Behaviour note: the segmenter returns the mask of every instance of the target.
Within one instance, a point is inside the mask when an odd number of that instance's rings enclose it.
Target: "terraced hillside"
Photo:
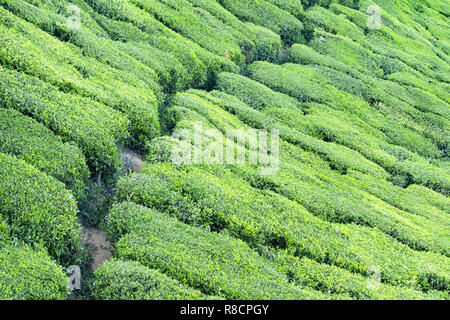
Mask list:
[[[0,0],[0,299],[67,299],[74,294],[80,299],[450,299],[450,5],[444,0]],[[111,243],[112,258],[93,272],[84,269],[91,255],[83,240],[82,228],[89,225],[103,228]],[[67,267],[82,266],[82,292],[67,286]],[[127,172],[124,149],[138,153],[145,163]],[[190,163],[174,160],[185,151]],[[265,154],[255,144],[266,140]]]

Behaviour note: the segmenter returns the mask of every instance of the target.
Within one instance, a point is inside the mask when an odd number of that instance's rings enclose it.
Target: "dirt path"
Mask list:
[[[145,164],[145,162],[140,158],[138,154],[131,150],[126,148],[123,148],[120,153],[122,161],[124,162],[125,170],[124,174],[128,173],[130,171],[138,173],[141,171]]]
[[[98,228],[87,227],[83,227],[82,234],[83,232],[83,239],[85,243],[92,252],[92,260],[91,267],[92,271],[94,271],[107,260],[109,260],[111,256],[110,248],[111,246],[109,242],[106,238],[106,236],[103,231]]]
[[[101,229],[94,227],[83,227],[82,230],[83,238],[84,242],[92,252],[92,257],[91,268],[93,272],[106,261],[111,258],[111,244],[107,241],[105,233]],[[130,171],[139,173],[143,167],[145,163],[139,156],[139,155],[131,150],[124,148],[121,152],[121,157],[125,167],[122,174],[126,174]]]

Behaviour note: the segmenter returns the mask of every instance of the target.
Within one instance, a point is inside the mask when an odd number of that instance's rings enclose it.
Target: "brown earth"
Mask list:
[[[88,247],[92,250],[92,258],[91,267],[92,271],[94,271],[107,260],[109,260],[111,256],[110,248],[110,244],[108,240],[107,242],[106,236],[103,231],[97,228],[87,227],[83,227],[82,234],[83,232],[83,237],[84,241]]]

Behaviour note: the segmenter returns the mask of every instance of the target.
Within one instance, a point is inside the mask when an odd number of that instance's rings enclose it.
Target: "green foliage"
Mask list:
[[[349,224],[343,225],[326,222],[314,216],[299,204],[270,191],[253,188],[239,177],[243,176],[242,170],[235,175],[220,166],[199,167],[189,166],[183,169],[177,169],[169,164],[148,165],[143,172],[121,179],[117,186],[117,196],[119,200],[133,201],[177,216],[180,220],[197,225],[205,225],[213,230],[227,230],[231,235],[241,239],[254,246],[263,245],[282,248],[291,248],[297,255],[306,256],[314,260],[362,273],[371,265],[378,265],[382,270],[383,282],[417,286],[417,278],[428,269],[436,280],[444,275],[443,287],[448,286],[448,280],[444,276],[448,267],[448,258],[436,253],[415,251],[396,241],[391,237],[376,229]]]
[[[8,225],[2,216],[0,214],[0,244],[1,246],[4,242],[5,243],[10,240],[10,229]]]
[[[334,169],[344,173],[350,168],[382,177],[387,177],[386,172],[379,166],[371,162],[356,152],[346,147],[337,144],[332,141],[323,141],[305,134],[304,129],[299,126],[306,122],[302,111],[291,108],[280,108],[270,107],[266,109],[265,113],[254,110],[237,99],[227,94],[220,92],[213,91],[212,95],[219,99],[213,99],[217,105],[232,113],[236,113],[241,120],[247,124],[253,127],[270,130],[279,129],[280,137],[288,142],[301,147],[306,150],[315,152],[331,163],[330,166]],[[258,87],[260,85],[248,79],[247,84],[252,87]],[[258,100],[254,99],[251,103],[258,108]],[[277,97],[276,92],[271,91],[274,93],[273,98]],[[267,89],[266,93],[270,93],[271,89]],[[287,97],[281,96],[284,101]],[[211,99],[209,95],[206,99]],[[300,125],[295,125],[296,122]]]
[[[7,8],[18,16],[38,26],[43,30],[57,37],[62,41],[71,43],[81,48],[84,56],[92,57],[100,62],[122,71],[133,73],[134,77],[140,80],[158,96],[160,88],[156,83],[157,78],[153,70],[135,60],[131,57],[115,47],[115,43],[103,37],[99,37],[96,33],[100,33],[97,29],[93,30],[92,22],[87,24],[83,23],[79,31],[73,31],[68,28],[66,24],[67,18],[59,13],[65,11],[63,6],[51,9],[45,9],[27,3],[27,0],[20,0],[12,2],[5,0]],[[31,17],[45,17],[45,24],[38,18],[34,19]]]
[[[127,135],[126,129],[128,121],[124,116],[108,107],[86,98],[70,94],[60,92],[53,87],[33,77],[0,67],[0,106],[4,108],[13,108],[30,115],[66,139],[75,142],[83,152],[89,165],[93,172],[101,171],[106,176],[112,176],[120,169],[119,156],[116,144],[122,142]]]
[[[89,171],[86,165],[84,156],[77,147],[68,143],[63,143],[61,138],[55,135],[48,129],[33,119],[23,115],[19,112],[11,109],[0,109],[0,152],[14,155],[64,183],[69,190],[70,188],[78,199],[83,194],[89,174]]]
[[[318,159],[298,148],[288,144],[281,143],[281,168],[276,174],[264,177],[255,170],[248,168],[241,170],[241,167],[234,168],[238,174],[258,186],[257,180],[262,180],[269,184],[271,189],[303,205],[312,213],[330,221],[344,223],[354,222],[359,224],[377,227],[381,230],[413,248],[438,252],[448,255],[449,246],[446,237],[446,228],[442,223],[422,218],[390,206],[367,194],[358,190],[341,175],[317,165]],[[219,92],[212,92],[212,96],[221,98],[217,99],[205,93],[198,91],[191,90],[185,93],[177,95],[174,103],[182,108],[177,116],[179,126],[189,126],[187,119],[194,118],[197,113],[197,121],[203,117],[205,125],[212,125],[224,132],[229,129],[246,127],[238,119],[222,111],[218,106],[257,128],[271,129],[279,127],[282,136],[292,140],[287,129],[270,118],[256,110],[251,109],[238,100]],[[329,167],[336,168],[343,165],[345,157],[335,156]],[[385,175],[377,175],[375,170],[366,170],[378,178],[389,178]],[[305,164],[304,157],[313,158]],[[314,167],[315,174],[310,173],[310,166]],[[185,111],[190,109],[190,115],[186,117]],[[345,187],[345,193],[341,190]],[[199,99],[199,96],[206,100]],[[345,150],[341,150],[338,155]],[[315,148],[314,151],[321,149]]]
[[[272,89],[285,93],[297,98],[301,101],[308,102],[312,101],[331,106],[335,111],[329,110],[340,115],[351,114],[350,121],[354,122],[356,116],[365,123],[369,124],[377,130],[379,148],[385,153],[396,156],[393,150],[397,152],[405,149],[397,146],[387,145],[385,143],[401,145],[429,156],[430,154],[438,155],[437,148],[431,145],[430,141],[411,129],[400,126],[398,119],[392,116],[391,110],[385,104],[379,104],[376,109],[367,102],[358,96],[338,89],[351,84],[343,81],[333,81],[333,85],[327,80],[322,81],[318,72],[309,71],[305,66],[289,64],[278,66],[263,62],[255,62],[249,68],[251,78],[268,86]],[[410,178],[413,183],[421,184],[448,195],[450,177],[443,169],[432,165],[427,160],[407,151],[407,157],[397,157],[396,163],[389,163],[385,161],[387,155],[375,154],[368,155],[365,151],[363,154],[387,169],[394,176],[399,174]],[[278,117],[284,117],[284,122],[291,127],[299,126],[297,120],[292,121],[292,114],[278,113]],[[337,136],[324,135],[328,140],[343,143]],[[326,113],[321,113],[320,120],[323,126]],[[348,147],[360,149],[358,144],[351,145],[347,142]],[[387,108],[385,114],[377,109],[381,108]],[[355,90],[361,90],[355,82]],[[335,130],[332,126],[328,126],[327,130]],[[370,128],[371,134],[375,134],[373,128]],[[415,123],[408,122],[412,127]],[[349,137],[350,141],[355,138]]]
[[[155,48],[145,43],[131,42],[122,43],[116,45],[121,48],[120,49],[139,60],[145,64],[153,68],[158,75],[161,86],[170,93],[186,88],[188,84],[190,76],[185,67],[171,54]]]
[[[133,259],[150,268],[155,268],[167,274],[181,282],[207,294],[221,296],[227,299],[307,299],[322,298],[326,296],[314,291],[289,285],[286,278],[277,272],[243,242],[232,238],[225,234],[218,234],[186,225],[162,213],[129,202],[125,202],[114,205],[108,218],[110,234],[115,237],[122,236],[115,246],[117,257],[124,259]]]
[[[45,251],[41,250],[37,251],[28,246],[6,244],[8,245],[0,245],[0,300],[58,300],[67,299],[69,294],[69,290],[67,286],[67,277],[64,273],[61,267],[51,260]]]
[[[207,11],[221,21],[226,24],[227,27],[231,26],[234,37],[239,41],[242,52],[246,57],[246,62],[248,63],[256,60],[277,61],[282,47],[280,36],[269,29],[249,22],[244,22],[240,20],[223,7],[217,1],[203,0],[188,0],[193,6],[202,8]]]
[[[244,21],[248,21],[258,25],[266,27],[278,34],[285,43],[289,45],[296,42],[300,42],[304,41],[302,33],[303,29],[303,24],[288,12],[283,10],[268,2],[263,0],[245,0],[236,2],[232,0],[218,0],[219,3],[237,17]]]
[[[377,282],[376,274],[371,274],[367,277],[361,276],[336,267],[325,264],[318,263],[305,257],[299,258],[293,256],[285,252],[281,251],[273,254],[270,258],[282,273],[288,274],[292,282],[326,292],[348,294],[353,298],[361,300],[416,300],[433,299],[448,300],[448,293],[436,291],[425,293],[408,288],[392,286]]]
[[[114,259],[100,267],[88,282],[96,299],[449,299],[449,196],[450,61],[449,10],[445,0],[363,0],[0,0],[0,262],[0,299],[65,299],[69,293],[61,265],[85,264],[75,195],[83,224],[99,225],[115,201],[105,225],[113,244]],[[204,129],[217,129],[225,148],[231,140],[226,131],[256,129],[279,132],[279,164],[269,175],[258,164],[210,165],[175,165],[170,159],[178,138],[160,134],[192,129],[199,121]],[[113,184],[124,167],[118,152],[125,145],[147,155],[143,168]],[[81,25],[76,31],[68,24],[70,4],[80,7]],[[247,160],[258,152],[251,142],[237,142],[237,152],[243,151]],[[367,9],[377,6],[381,18],[379,27],[370,26],[375,14]],[[208,130],[200,146],[207,148],[216,137]],[[377,288],[370,288],[374,269],[379,271]],[[199,148],[191,139],[192,149]]]
[[[107,261],[95,271],[95,278],[92,284],[92,292],[94,299],[111,300],[200,300],[208,298],[197,290],[188,287],[158,271],[158,270],[148,268],[136,262],[128,261],[112,260],[114,261]]]
[[[200,46],[196,43],[171,30],[146,11],[139,8],[124,0],[86,0],[97,13],[102,14],[111,19],[127,22],[138,28],[143,32],[147,34],[147,40],[149,44],[158,49],[172,54],[188,69],[196,86],[201,87],[206,87],[210,85],[216,73],[223,71],[231,71],[236,72],[240,69],[229,59],[225,59],[225,54],[218,56],[208,51]],[[134,34],[120,34],[130,40],[134,40]],[[139,33],[141,37],[144,34]]]
[[[299,19],[302,19],[303,15],[303,8],[302,1],[300,0],[266,0],[267,2],[277,6],[282,9],[290,13],[294,16]]]
[[[1,7],[2,17],[0,24],[1,33],[0,42],[4,44],[0,53],[0,62],[8,68],[13,68],[34,76],[57,87],[64,92],[72,93],[87,97],[107,105],[125,113],[130,120],[129,126],[134,138],[134,143],[140,144],[144,138],[152,138],[159,133],[158,110],[158,102],[151,88],[137,79],[128,72],[116,69],[87,56],[83,56],[83,50],[71,44],[64,43],[31,24],[15,16]]]
[[[243,102],[258,110],[269,108],[287,108],[295,110],[301,110],[301,104],[296,99],[284,94],[277,92],[271,90],[267,87],[246,77],[230,73],[220,73],[217,78],[217,88],[222,91],[235,96]]]
[[[168,27],[180,34],[192,40],[209,51],[221,56],[228,50],[231,60],[240,66],[244,61],[244,57],[241,52],[239,44],[234,38],[234,33],[230,28],[207,11],[203,9],[194,7],[186,0],[167,0],[153,1],[131,0],[131,3],[135,4],[156,17]]]
[[[65,189],[62,183],[47,175],[21,160],[14,157],[0,153],[0,174],[2,178],[0,186],[0,210],[11,227],[11,235],[15,236],[29,244],[35,243],[42,244],[46,247],[51,257],[64,264],[71,263],[79,263],[83,257],[83,252],[80,225],[77,219],[77,205],[71,193]]]

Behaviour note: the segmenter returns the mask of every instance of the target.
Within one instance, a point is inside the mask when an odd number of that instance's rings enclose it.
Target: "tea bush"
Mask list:
[[[124,21],[132,24],[148,35],[149,42],[152,46],[165,52],[171,53],[186,67],[191,71],[194,83],[200,87],[209,85],[213,80],[214,75],[221,71],[229,71],[236,72],[240,70],[233,62],[223,56],[218,56],[201,47],[196,43],[171,30],[147,12],[124,0],[115,0],[111,1],[99,0],[86,0],[95,11],[115,20]]]
[[[37,251],[28,246],[7,244],[8,245],[0,245],[0,300],[60,300],[67,299],[69,294],[69,290],[67,286],[67,277],[60,266],[50,259],[46,252],[41,250]]]
[[[84,157],[80,150],[74,145],[67,143],[63,143],[62,139],[54,134],[44,126],[33,119],[23,115],[19,112],[11,109],[0,109],[0,152],[12,154],[23,160],[31,164],[38,169],[52,176],[65,184],[74,194],[78,198],[83,194],[89,174]]]
[[[240,40],[240,47],[243,53],[246,57],[247,63],[257,60],[274,61],[278,61],[282,45],[280,36],[269,29],[249,22],[245,22],[240,20],[235,16],[215,1],[203,0],[188,0],[193,6],[202,8],[207,11],[227,25],[232,26],[236,33],[235,38]]]
[[[304,41],[302,32],[304,28],[302,23],[291,14],[266,1],[262,0],[257,1],[253,0],[246,0],[238,2],[229,0],[217,0],[221,5],[232,13],[241,20],[251,22],[255,24],[263,26],[270,29],[280,35],[281,39],[288,45],[296,42],[300,42]]]
[[[242,54],[238,41],[234,37],[236,32],[206,11],[202,9],[193,7],[187,0],[180,0],[170,1],[164,0],[149,2],[150,1],[131,0],[132,3],[150,13],[156,17],[171,29],[195,42],[209,51],[221,56],[228,50],[231,60],[238,65],[242,64],[245,58]]]
[[[168,212],[181,220],[198,225],[208,225],[213,230],[227,229],[231,235],[244,240],[253,246],[262,245],[291,248],[298,254],[319,261],[363,273],[372,264],[381,266],[383,273],[383,282],[407,285],[427,269],[437,278],[444,277],[442,281],[444,287],[448,286],[448,280],[444,275],[448,266],[448,258],[436,253],[415,251],[377,230],[352,224],[344,225],[328,223],[314,216],[300,205],[270,191],[255,189],[240,179],[242,171],[235,175],[220,166],[215,167],[175,169],[171,164],[163,164],[149,165],[142,173],[118,180],[117,199],[131,201]]]
[[[323,173],[318,180],[310,174],[307,179],[299,178],[297,171],[301,168],[306,171],[310,169],[290,155],[299,154],[303,151],[284,143],[280,145],[282,152],[280,161],[290,166],[281,165],[281,173],[264,178],[271,183],[271,189],[275,190],[291,199],[300,203],[316,215],[331,221],[345,223],[352,222],[365,225],[375,226],[413,248],[425,249],[448,255],[448,244],[445,238],[446,230],[442,228],[440,223],[435,223],[431,220],[423,219],[411,214],[386,205],[377,199],[355,189],[334,172],[320,168],[315,168],[315,170]],[[177,95],[174,101],[176,105],[199,115],[198,120],[203,117],[204,125],[212,125],[224,134],[226,130],[238,128],[247,128],[229,113],[224,113],[218,106],[240,117],[243,113],[247,119],[252,113],[252,109],[240,102],[217,92],[213,92],[214,97],[220,96],[220,100],[200,91],[192,90]],[[238,174],[249,179],[253,179],[254,175],[249,173],[254,170],[247,169]],[[184,123],[188,124],[183,110],[178,116],[179,120],[177,127]],[[265,121],[264,128],[269,130],[273,128],[274,122]],[[341,190],[345,186],[345,195]],[[404,225],[407,220],[409,225]],[[253,109],[253,113],[259,112]],[[255,126],[261,128],[260,124]],[[303,170],[302,175],[306,175]]]
[[[245,244],[224,234],[218,234],[186,225],[162,213],[135,204],[124,202],[114,206],[108,219],[110,233],[115,236],[124,235],[115,245],[117,254],[121,259],[133,259],[150,268],[156,268],[185,284],[198,289],[207,294],[216,295],[229,299],[292,299],[307,298],[311,299],[325,297],[319,292],[289,285],[286,278],[279,274]]]
[[[373,273],[368,277],[366,277],[352,273],[337,267],[318,263],[305,257],[299,258],[280,251],[275,254],[270,258],[282,273],[289,274],[293,282],[302,285],[311,287],[324,292],[347,294],[356,299],[361,300],[416,300],[433,299],[448,300],[448,293],[437,291],[431,291],[427,293],[404,287],[397,287],[381,283],[377,283]]]
[[[0,42],[5,44],[0,52],[0,62],[7,67],[15,69],[36,77],[59,88],[63,92],[78,94],[92,99],[107,105],[125,113],[130,120],[129,127],[137,145],[145,138],[152,138],[159,133],[158,110],[158,103],[152,90],[147,86],[140,85],[137,79],[127,72],[115,69],[92,58],[82,56],[81,49],[61,42],[40,29],[17,17],[0,7],[2,15],[0,22],[1,35]]]
[[[89,99],[70,94],[60,92],[53,87],[33,77],[0,67],[1,78],[0,83],[0,107],[5,108],[10,108],[18,110],[25,114],[29,114],[67,140],[75,142],[83,152],[89,165],[93,172],[103,172],[105,176],[112,176],[117,172],[120,166],[118,149],[116,143],[121,143],[128,135],[127,129],[128,121],[122,114],[102,104],[97,103]]]
[[[27,163],[12,156],[0,153],[0,174],[1,178],[0,189],[0,210],[10,226],[12,235],[29,244],[37,243],[42,244],[46,247],[51,257],[63,264],[71,263],[79,263],[83,257],[83,252],[81,234],[81,227],[77,219],[77,205],[71,193],[65,189],[63,184],[52,177],[46,175]]]
[[[92,294],[94,299],[111,300],[200,300],[208,298],[197,290],[190,288],[167,276],[157,270],[148,268],[136,262],[128,261],[113,260],[107,261],[98,268],[95,272],[95,279],[92,284]]]
[[[281,9],[282,9],[290,13],[294,16],[297,17],[300,21],[303,17],[303,8],[302,1],[300,0],[266,0],[267,2],[277,6]]]

